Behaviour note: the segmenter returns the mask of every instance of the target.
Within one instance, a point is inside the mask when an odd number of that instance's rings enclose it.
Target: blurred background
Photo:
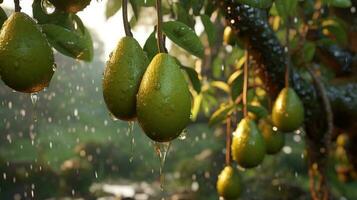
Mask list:
[[[57,70],[47,90],[32,96],[14,92],[2,83],[0,85],[0,199],[99,199],[103,200],[120,199],[155,200],[159,199],[186,200],[219,200],[215,187],[217,176],[224,166],[225,138],[224,127],[208,128],[207,117],[198,118],[196,122],[190,124],[183,136],[172,143],[164,167],[165,180],[163,192],[160,188],[160,162],[153,144],[143,133],[136,122],[132,130],[130,124],[112,119],[107,110],[103,101],[101,83],[106,59],[124,33],[120,11],[108,21],[105,16],[105,1],[94,1],[79,15],[92,34],[95,49],[94,60],[90,63],[75,60],[56,53]],[[310,199],[303,139],[305,133],[301,130],[298,134],[288,135],[286,145],[277,156],[266,156],[263,165],[251,170],[240,169],[245,187],[241,199]],[[357,199],[357,183],[352,181],[356,178],[356,174],[348,174],[338,173],[333,163],[328,174],[333,182],[333,193],[341,199]],[[146,8],[148,17],[140,17],[149,21],[138,22],[133,33],[142,46],[152,31],[155,18],[153,10]],[[333,162],[340,163],[340,167],[344,167],[344,151],[336,144],[336,158]],[[31,1],[21,1],[22,10],[31,15]],[[14,3],[6,0],[2,5],[9,15]],[[198,32],[203,28],[199,22],[195,27]],[[211,104],[207,104],[205,110],[210,109]],[[172,53],[175,49],[168,44]]]

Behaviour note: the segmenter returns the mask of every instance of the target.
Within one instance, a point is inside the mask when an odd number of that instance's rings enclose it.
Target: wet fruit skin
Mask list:
[[[144,131],[148,137],[157,142],[167,142],[172,140],[179,136],[190,120],[191,100],[189,89],[182,72],[175,59],[169,55],[161,52],[154,57],[147,69],[142,80],[137,97],[137,115],[138,121]]]
[[[82,10],[87,6],[90,4],[91,0],[49,0],[49,2],[53,4],[56,8],[61,10],[64,11],[71,13],[75,13]]]
[[[116,48],[110,57],[104,73],[103,86],[103,96],[106,104],[109,110],[116,118],[124,120],[133,120],[136,116],[136,97],[140,84],[142,78],[149,62],[145,54],[137,41],[131,37],[124,37],[119,42]]]
[[[290,132],[295,130],[299,128],[302,124],[304,120],[304,108],[302,103],[300,99],[293,89],[291,88],[284,88],[279,94],[274,104],[272,112],[272,121],[274,125],[275,126],[281,131],[286,132]]]
[[[270,117],[262,119],[261,119],[259,123],[259,128],[261,132],[265,142],[266,148],[266,153],[271,155],[274,154],[278,153],[283,147],[285,144],[285,135],[282,133],[278,131],[273,130],[273,126]]]
[[[241,181],[237,170],[234,169],[230,166],[226,166],[222,171],[218,177],[217,184],[217,186],[216,184],[218,194],[226,200],[233,200],[237,199],[240,195],[242,190]]]
[[[18,12],[19,13],[13,13],[4,24],[0,33],[0,72],[1,78],[5,83],[6,85],[15,90],[20,92],[31,93],[38,92],[48,86],[54,72],[53,68],[54,62],[54,58],[52,50],[43,34],[36,23],[26,14]]]
[[[266,149],[264,139],[259,130],[255,122],[251,118],[245,117],[247,118],[242,119],[233,135],[232,146],[232,154],[233,158],[241,167],[246,168],[251,168],[255,167],[260,164],[263,160],[265,156]]]

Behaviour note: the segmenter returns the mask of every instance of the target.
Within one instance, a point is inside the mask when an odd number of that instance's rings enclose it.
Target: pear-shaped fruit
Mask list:
[[[284,88],[280,93],[277,98],[274,104],[272,112],[272,119],[273,125],[277,127],[280,131],[286,132],[290,132],[295,130],[299,128],[302,124],[304,120],[304,108],[302,103],[300,99],[293,89],[291,88]]]
[[[233,135],[232,148],[232,154],[233,158],[241,167],[246,168],[250,168],[255,167],[260,164],[263,160],[265,156],[265,144],[264,139],[258,128],[256,124],[253,120],[247,117],[242,119]]]
[[[2,27],[0,34],[0,74],[3,81],[11,88],[20,92],[32,93],[40,91],[48,86],[54,72],[53,68],[54,62],[53,52],[46,39],[34,20],[24,13],[17,12],[12,14]]]
[[[141,83],[137,97],[137,113],[138,121],[147,136],[153,140],[159,142],[167,142],[172,140],[179,136],[190,120],[191,99],[188,85],[180,68],[175,59],[169,55],[164,53],[160,53],[155,56],[148,67],[145,73]]]
[[[283,147],[285,143],[285,135],[281,133],[281,132],[277,130],[273,130],[273,126],[270,117],[266,117],[268,118],[261,119],[259,123],[259,128],[263,136],[266,146],[266,153],[269,154],[275,154],[279,152]]]
[[[112,53],[105,69],[103,81],[103,94],[105,102],[110,112],[117,118],[124,120],[133,120],[136,116],[136,97],[140,84],[142,78],[149,62],[145,54],[137,41],[131,37],[124,37],[119,42],[116,48]]]
[[[237,170],[234,169],[230,166],[226,166],[222,171],[218,177],[217,186],[216,185],[218,193],[218,194],[226,200],[234,200],[238,198],[240,196],[242,189],[240,177]]]
[[[53,4],[56,8],[60,9],[60,10],[72,13],[75,13],[82,10],[87,6],[90,4],[91,0],[49,0],[49,2]]]

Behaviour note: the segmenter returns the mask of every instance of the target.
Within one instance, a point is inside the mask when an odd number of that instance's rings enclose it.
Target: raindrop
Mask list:
[[[31,100],[33,105],[35,105],[37,102],[39,98],[37,93],[31,93]]]
[[[95,173],[95,178],[98,179],[98,174],[96,170]]]
[[[166,142],[162,143],[154,142],[154,145],[155,151],[160,160],[160,171],[159,169],[160,177],[160,187],[163,192],[164,188],[164,183],[165,179],[163,171],[165,163],[167,156],[168,153],[171,145],[171,142]]]
[[[129,162],[132,163],[134,158],[134,148],[135,144],[134,131],[133,133],[134,127],[134,121],[129,121],[128,123],[128,127],[126,135],[130,137],[131,137],[131,155],[129,159]]]
[[[109,113],[110,117],[113,121],[118,121],[118,117],[117,119],[112,113]]]
[[[187,129],[184,129],[182,133],[179,135],[178,139],[181,140],[185,140],[187,137],[187,133],[188,135]]]
[[[54,13],[55,9],[54,5],[47,0],[42,0],[41,3],[42,10],[47,14],[49,15],[50,14]]]

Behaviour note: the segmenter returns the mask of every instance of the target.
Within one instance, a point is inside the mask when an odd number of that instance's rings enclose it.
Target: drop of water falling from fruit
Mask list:
[[[132,163],[134,158],[134,148],[135,144],[134,131],[133,133],[134,127],[134,123],[135,123],[134,121],[130,121],[129,123],[128,121],[128,125],[127,136],[131,137],[131,154],[129,159],[130,163]]]
[[[49,15],[53,13],[54,13],[55,9],[54,5],[47,0],[42,0],[41,3],[41,7],[44,12]]]
[[[31,101],[33,105],[32,117],[35,123],[36,121],[37,123],[37,118],[36,105],[38,104],[36,104],[39,98],[37,93],[31,93],[30,98],[31,96]]]
[[[160,160],[160,171],[159,169],[160,177],[159,175],[160,181],[160,187],[163,192],[164,189],[164,184],[165,178],[163,170],[164,168],[165,163],[167,156],[168,153],[171,145],[171,142],[166,142],[162,143],[154,142],[154,145],[155,151],[158,156]]]
[[[182,133],[179,135],[178,139],[181,140],[185,140],[187,137],[187,133],[188,133],[186,129],[184,129]]]

